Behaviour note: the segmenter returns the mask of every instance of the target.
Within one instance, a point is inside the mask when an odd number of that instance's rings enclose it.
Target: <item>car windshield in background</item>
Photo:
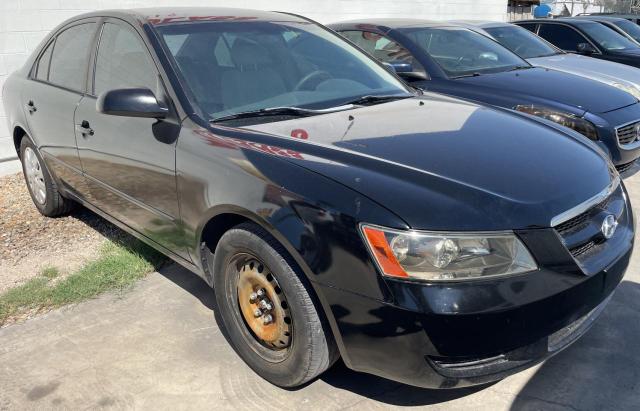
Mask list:
[[[498,43],[485,36],[464,28],[453,27],[437,28],[422,28],[408,27],[400,30],[436,61],[449,77],[457,77],[506,71],[520,67],[529,67],[528,63]]]
[[[640,27],[636,24],[628,20],[622,19],[618,21],[617,20],[612,23],[621,29],[625,32],[636,41],[640,42]]]
[[[501,44],[520,56],[525,59],[550,56],[562,53],[528,30],[517,26],[502,26],[486,28],[484,30],[497,40]]]
[[[242,112],[245,119],[247,113],[264,111],[255,117],[267,122],[268,114],[290,116],[298,113],[309,115],[309,110],[325,110],[340,106],[364,96],[412,96],[408,88],[381,66],[339,37],[319,26],[308,22],[283,22],[252,21],[248,22],[203,22],[187,24],[172,24],[157,27],[191,91],[196,103],[211,119],[232,118]],[[287,108],[288,110],[272,110],[275,108]],[[293,110],[303,108],[305,112]]]
[[[631,41],[615,31],[611,28],[605,26],[602,24],[599,23],[595,24],[586,24],[580,28],[596,42],[598,46],[610,51],[635,49],[639,47]]]

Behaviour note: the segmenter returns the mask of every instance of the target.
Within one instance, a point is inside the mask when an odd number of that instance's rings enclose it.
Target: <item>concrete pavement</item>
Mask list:
[[[317,380],[300,389],[286,390],[275,387],[257,377],[239,358],[229,346],[216,323],[212,309],[214,303],[212,291],[196,276],[174,265],[154,274],[123,295],[107,295],[79,305],[58,310],[20,324],[0,329],[0,409],[63,408],[70,409],[107,408],[184,409],[317,409],[429,407],[435,409],[512,410],[628,410],[640,408],[640,257],[636,253],[624,280],[603,315],[583,338],[563,352],[539,366],[487,387],[447,391],[436,391],[414,388],[369,375],[352,372],[339,363]],[[640,204],[640,177],[636,176],[626,182],[632,197]]]

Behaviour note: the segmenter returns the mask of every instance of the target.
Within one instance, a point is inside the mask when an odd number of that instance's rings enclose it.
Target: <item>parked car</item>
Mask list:
[[[626,37],[634,41],[635,43],[640,44],[640,26],[633,22],[623,18],[599,15],[588,15],[577,17],[578,18],[594,21],[600,23]]]
[[[348,367],[417,386],[447,388],[496,380],[551,357],[581,336],[597,318],[625,273],[633,246],[634,224],[628,197],[617,172],[595,144],[554,124],[437,94],[414,92],[376,61],[328,29],[297,15],[249,10],[174,8],[96,12],[74,17],[52,31],[20,70],[7,79],[2,98],[33,201],[43,215],[56,217],[79,202],[194,271],[215,289],[216,310],[229,341],[242,359],[262,377],[282,387],[298,386],[320,374],[340,356]]]
[[[496,41],[469,29],[449,23],[409,19],[364,19],[332,24],[332,28],[392,68],[412,85],[433,91],[519,111],[555,122],[578,132],[595,142],[610,155],[617,169],[627,175],[636,171],[635,161],[640,155],[640,105],[634,96],[616,88],[586,78],[557,71],[534,67]]]
[[[640,99],[640,70],[630,66],[571,53],[564,52],[533,33],[521,27],[512,24],[499,22],[460,21],[456,23],[490,37],[520,56],[533,66],[552,69],[588,78],[608,84],[627,92]]]
[[[623,13],[605,12],[598,13],[581,13],[576,16],[580,17],[584,16],[595,17],[606,17],[619,18],[627,20],[635,24],[640,23],[640,14],[635,13],[627,14]]]
[[[519,21],[514,23],[531,31],[563,50],[569,52],[581,54],[596,58],[628,65],[635,67],[640,67],[640,45],[620,34],[608,28],[597,22],[579,18],[559,18],[557,19],[531,20]]]

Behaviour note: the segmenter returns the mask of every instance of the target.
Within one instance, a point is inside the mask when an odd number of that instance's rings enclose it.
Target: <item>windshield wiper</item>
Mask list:
[[[529,69],[533,68],[533,66],[527,65],[518,65],[506,71],[515,71],[520,70]]]
[[[210,122],[214,123],[232,120],[249,118],[273,116],[283,115],[297,117],[303,117],[320,114],[327,112],[322,110],[317,110],[305,109],[297,107],[272,107],[270,108],[266,108],[231,114],[211,119]]]
[[[450,78],[454,79],[470,77],[476,77],[481,75],[481,73],[477,72],[472,72],[474,73],[465,74],[452,77]]]
[[[380,103],[389,101],[402,99],[409,98],[415,96],[412,94],[404,94],[400,95],[397,94],[393,95],[368,95],[362,96],[341,104],[346,105],[368,105]]]

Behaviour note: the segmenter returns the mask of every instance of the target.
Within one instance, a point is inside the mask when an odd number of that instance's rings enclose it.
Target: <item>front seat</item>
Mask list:
[[[287,91],[285,84],[272,58],[264,47],[253,41],[247,39],[237,38],[230,51],[232,61],[235,65],[235,69],[222,73],[221,92],[225,109],[230,109],[254,103],[282,94]]]

